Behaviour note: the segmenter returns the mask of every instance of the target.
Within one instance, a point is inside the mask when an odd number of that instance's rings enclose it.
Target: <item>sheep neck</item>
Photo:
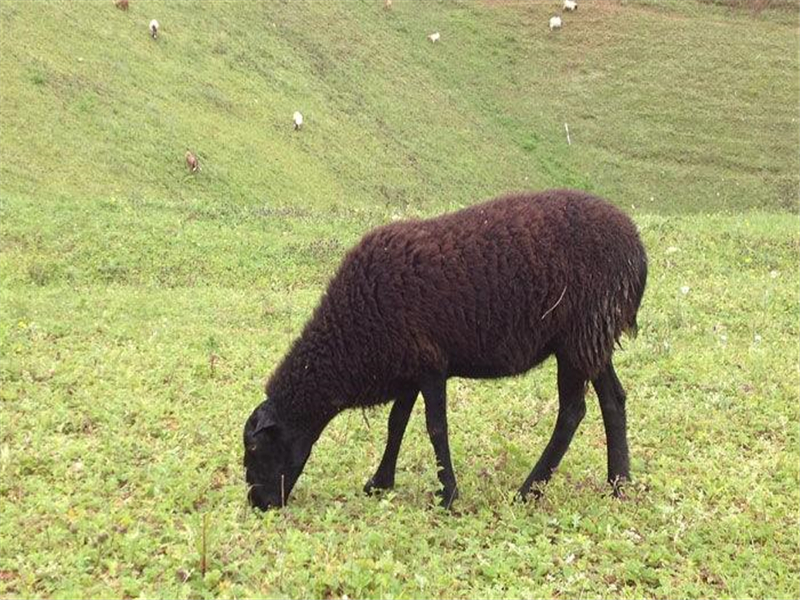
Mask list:
[[[364,313],[349,304],[347,295],[333,285],[324,296],[316,311],[276,371],[267,387],[268,396],[275,399],[282,416],[309,429],[323,428],[334,417],[345,409],[370,406],[393,397],[392,390],[385,389],[387,369],[384,364],[388,360],[383,353],[378,353],[370,341],[376,334],[367,323],[377,319],[364,319]],[[382,377],[376,377],[375,372],[380,372]]]
[[[300,338],[296,341],[271,379],[267,387],[268,397],[276,402],[279,413],[286,420],[308,431],[321,430],[337,414],[346,408],[347,390],[342,389],[342,366],[337,364],[336,353],[332,348],[331,334],[326,327],[322,327],[318,317],[309,322]]]

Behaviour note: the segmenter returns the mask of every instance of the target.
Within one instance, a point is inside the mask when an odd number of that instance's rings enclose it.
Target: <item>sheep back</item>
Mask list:
[[[329,391],[349,405],[365,405],[390,399],[403,389],[414,387],[428,374],[481,378],[512,375],[525,372],[555,352],[564,356],[590,380],[607,364],[623,331],[636,329],[636,315],[646,283],[646,255],[634,224],[625,214],[606,201],[577,190],[554,190],[546,192],[509,195],[432,219],[392,223],[371,231],[347,254],[305,330],[267,386],[270,397],[291,395],[291,379],[325,381]]]

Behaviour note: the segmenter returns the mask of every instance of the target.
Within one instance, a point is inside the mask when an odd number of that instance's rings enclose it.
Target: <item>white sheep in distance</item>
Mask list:
[[[577,1],[575,0],[564,0],[563,7],[564,10],[569,11],[574,11],[578,9]]]
[[[303,124],[303,116],[299,111],[295,111],[293,117],[294,130],[300,130]]]
[[[560,16],[554,16],[550,18],[549,23],[549,27],[551,31],[555,30],[556,29],[560,29],[562,26],[562,21]]]
[[[149,24],[149,30],[151,35],[153,39],[157,39],[159,28],[160,27],[159,23],[156,19],[152,19]]]
[[[434,43],[440,40],[440,34],[439,32],[435,32],[427,36],[427,39]]]

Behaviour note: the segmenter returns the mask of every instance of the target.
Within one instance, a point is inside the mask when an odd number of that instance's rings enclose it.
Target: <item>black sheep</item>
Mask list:
[[[251,504],[263,509],[284,505],[308,458],[311,448],[331,419],[346,408],[370,406],[394,400],[388,423],[388,442],[379,467],[364,489],[368,492],[393,487],[397,455],[417,394],[423,394],[427,429],[438,461],[441,503],[449,508],[457,493],[448,440],[446,412],[446,382],[449,377],[494,378],[524,373],[553,354],[557,358],[559,409],[553,436],[517,495],[525,499],[534,483],[545,484],[559,463],[585,413],[584,393],[590,380],[598,396],[607,437],[608,479],[615,493],[629,474],[624,391],[611,364],[614,347],[623,331],[636,331],[636,315],[645,288],[647,260],[635,226],[623,212],[601,199],[580,191],[556,190],[541,193],[511,195],[428,220],[392,223],[369,232],[346,256],[309,322],[267,384],[265,401],[249,416],[244,431],[246,476]]]

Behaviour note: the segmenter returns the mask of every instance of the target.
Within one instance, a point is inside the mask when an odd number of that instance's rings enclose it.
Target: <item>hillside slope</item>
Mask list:
[[[166,210],[175,203],[194,202],[206,207],[278,206],[315,211],[361,209],[386,213],[468,203],[509,189],[578,186],[604,194],[621,204],[656,212],[795,208],[800,164],[795,151],[798,143],[797,17],[792,12],[766,11],[760,15],[691,3],[588,2],[553,35],[545,25],[557,2],[398,2],[387,12],[380,1],[242,3],[132,0],[129,12],[116,11],[110,2],[4,2],[0,3],[0,125],[0,176],[3,196],[157,203]],[[182,160],[186,147],[200,154],[204,172],[187,178]],[[302,110],[308,125],[300,135],[291,130],[292,111]],[[160,20],[163,34],[156,43],[147,36],[147,24],[154,16]],[[424,36],[440,30],[442,42],[431,45]],[[567,145],[564,123],[570,128],[572,146]]]
[[[687,2],[587,2],[576,15],[566,16],[564,30],[551,34],[546,26],[553,2],[398,2],[387,12],[380,2],[165,2],[134,0],[126,13],[107,2],[14,2],[0,1],[0,264],[7,280],[38,283],[159,283],[172,285],[296,282],[316,267],[325,270],[366,228],[393,218],[436,213],[515,189],[572,186],[603,194],[633,213],[732,212],[748,209],[779,211],[796,207],[798,182],[796,14],[784,11],[752,13]],[[188,147],[200,156],[202,172],[189,176],[182,159]],[[295,133],[290,122],[294,109],[305,113],[306,128]],[[163,27],[158,41],[149,38],[146,24],[156,16]],[[426,33],[441,31],[440,43],[428,43]]]

